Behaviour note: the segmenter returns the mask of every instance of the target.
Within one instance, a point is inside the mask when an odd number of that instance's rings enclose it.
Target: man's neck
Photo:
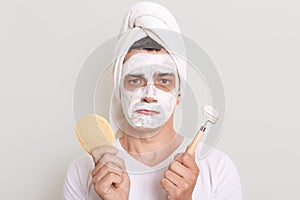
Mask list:
[[[164,160],[176,150],[181,143],[183,139],[182,135],[177,134],[173,128],[173,126],[165,126],[159,130],[156,134],[146,138],[144,137],[138,137],[125,133],[120,139],[120,143],[126,151],[136,159],[145,164],[149,166],[153,166],[159,163]]]

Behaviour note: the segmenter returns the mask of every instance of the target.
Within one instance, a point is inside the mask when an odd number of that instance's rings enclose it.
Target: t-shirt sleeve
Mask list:
[[[81,182],[80,173],[75,159],[70,165],[68,168],[67,173],[65,179],[63,190],[63,200],[87,200],[87,195],[85,191],[83,189]]]
[[[242,199],[242,195],[240,177],[236,168],[234,164],[230,158],[226,155],[224,154],[220,160],[219,161],[216,170],[216,175],[215,177],[216,185],[214,193],[214,200],[240,200]]]

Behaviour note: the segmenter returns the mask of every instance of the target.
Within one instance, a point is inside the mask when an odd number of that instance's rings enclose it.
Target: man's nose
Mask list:
[[[144,97],[140,100],[143,102],[148,103],[157,103],[157,100],[155,98],[151,97]]]
[[[151,103],[157,103],[157,99],[155,98],[155,94],[154,87],[153,83],[148,83],[146,87],[145,88],[145,93],[143,97],[141,99],[142,102]]]

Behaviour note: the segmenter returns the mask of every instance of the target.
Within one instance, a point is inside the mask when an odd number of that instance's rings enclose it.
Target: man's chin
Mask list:
[[[153,128],[154,127],[140,126],[135,126],[134,128],[140,131],[145,132],[150,132],[158,130],[162,127],[161,126]]]
[[[125,132],[130,135],[133,136],[141,138],[148,138],[158,134],[162,130],[163,126],[154,127],[156,128],[140,125],[141,126],[132,125],[128,124],[127,129]]]

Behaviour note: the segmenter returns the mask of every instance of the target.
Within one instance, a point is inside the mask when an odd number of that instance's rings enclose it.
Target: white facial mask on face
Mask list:
[[[140,53],[132,56],[124,63],[122,72],[123,76],[121,83],[121,101],[124,114],[128,123],[133,127],[140,127],[154,129],[162,126],[170,117],[174,111],[177,102],[179,82],[176,68],[170,55],[166,54],[154,54]],[[163,91],[155,86],[153,78],[156,73],[172,74],[175,75],[175,80],[176,86],[170,91]],[[138,87],[133,90],[124,89],[124,80],[127,75],[142,75],[142,76],[146,82],[142,87]],[[153,99],[149,102],[142,100],[146,98],[150,98]]]

